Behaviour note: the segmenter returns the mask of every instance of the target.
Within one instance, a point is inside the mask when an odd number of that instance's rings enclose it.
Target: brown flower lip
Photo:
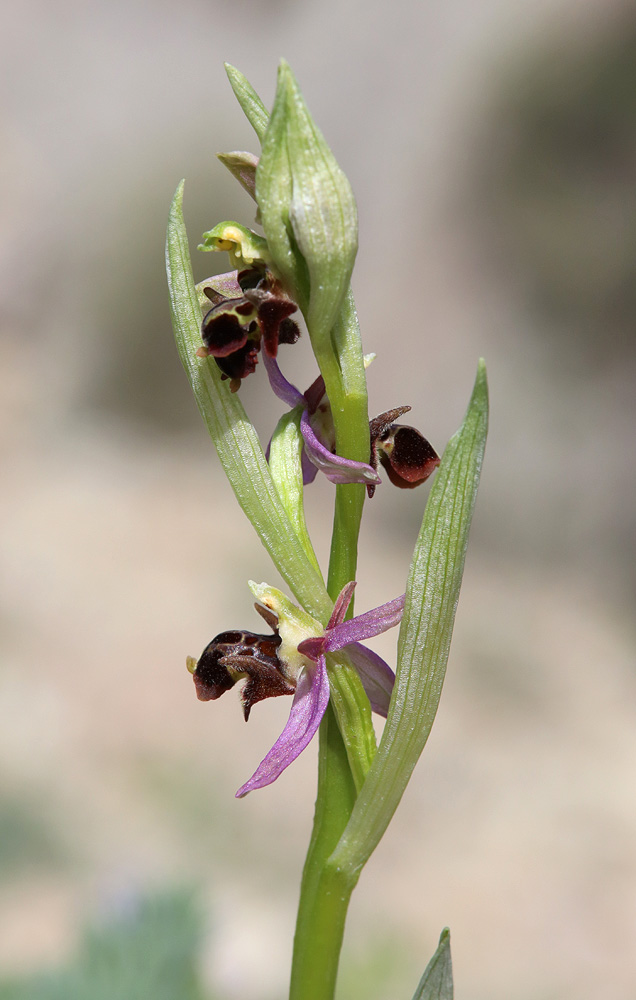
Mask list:
[[[220,633],[206,646],[193,671],[193,676],[197,697],[202,701],[216,700],[245,676],[247,681],[241,693],[241,701],[246,722],[253,704],[270,697],[295,694],[295,686],[283,673],[277,652],[281,639],[277,632],[277,618],[257,603],[256,608],[274,630],[274,634],[263,635],[244,630],[231,630]]]
[[[222,373],[221,378],[230,380],[231,391],[237,391],[243,378],[255,371],[261,344],[265,353],[271,357],[276,357],[279,343],[293,344],[299,338],[299,327],[290,317],[297,309],[296,304],[283,293],[279,283],[270,272],[262,269],[252,268],[227,275],[225,285],[229,294],[223,294],[212,287],[203,289],[213,306],[203,318],[201,329],[203,344],[196,353],[202,357],[213,356]]]
[[[370,465],[377,470],[378,461],[383,465],[391,482],[400,488],[414,488],[424,482],[440,464],[440,459],[429,441],[414,427],[395,423],[396,418],[411,410],[411,406],[400,406],[379,415],[370,421],[370,432],[371,452]],[[369,497],[373,496],[376,487],[370,483],[367,487]]]

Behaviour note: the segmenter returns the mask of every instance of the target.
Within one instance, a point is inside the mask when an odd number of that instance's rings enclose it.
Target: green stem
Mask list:
[[[337,452],[344,457],[368,463],[370,456],[370,446],[367,389],[359,326],[352,293],[349,289],[332,334],[333,349],[339,363],[340,379],[333,379],[333,386],[327,385],[336,434]],[[356,578],[358,542],[365,492],[364,485],[345,485],[337,487],[328,581],[328,590],[333,599],[344,585]],[[350,613],[354,613],[352,601]]]
[[[303,872],[295,936],[290,988],[290,1000],[329,1000],[333,997],[348,905],[355,881],[327,862],[347,823],[355,802],[356,792],[349,767],[347,754],[333,711],[329,705],[320,727],[318,790],[313,831]]]
[[[294,945],[290,991],[290,1000],[333,1000],[338,966],[349,900],[358,877],[329,860],[340,834],[346,826],[375,751],[375,739],[368,700],[356,673],[339,654],[330,664],[331,702],[320,726],[319,777],[313,832],[303,873]],[[352,298],[349,292],[333,333],[333,354],[317,358],[325,381],[333,412],[338,454],[360,461],[369,460],[369,431],[366,387],[359,329]],[[358,540],[365,495],[365,486],[352,484],[336,487],[334,523],[327,589],[332,600],[356,576]]]
[[[327,589],[333,599],[345,584],[356,579],[357,565],[357,546],[360,522],[365,496],[365,487],[357,484],[336,486],[336,497]]]

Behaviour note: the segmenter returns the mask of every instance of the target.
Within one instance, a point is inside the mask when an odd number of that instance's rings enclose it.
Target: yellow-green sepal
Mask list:
[[[278,631],[281,638],[281,644],[278,650],[278,656],[290,678],[296,679],[300,670],[308,664],[307,658],[298,652],[298,645],[305,639],[324,635],[324,630],[320,622],[303,609],[297,606],[279,590],[264,583],[258,584],[250,580],[248,584],[257,601],[278,616]]]
[[[201,243],[197,248],[202,251],[224,251],[228,253],[232,267],[238,270],[254,267],[264,267],[268,264],[270,257],[266,240],[248,228],[234,221],[225,221],[218,224],[211,230],[203,234]]]

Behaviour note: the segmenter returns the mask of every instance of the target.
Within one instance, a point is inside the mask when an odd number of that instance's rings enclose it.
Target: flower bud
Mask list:
[[[277,92],[256,175],[256,196],[274,268],[304,313],[315,352],[324,350],[348,287],[357,249],[357,214],[354,197],[348,181],[311,117],[289,66],[283,60],[279,68]]]

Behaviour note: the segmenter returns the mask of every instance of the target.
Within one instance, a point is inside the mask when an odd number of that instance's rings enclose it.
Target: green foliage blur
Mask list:
[[[64,969],[10,981],[0,981],[0,1000],[151,1000],[213,1000],[209,993],[204,993],[197,970],[199,949],[201,942],[201,918],[189,892],[178,890],[147,897],[133,903],[115,919],[92,925],[84,931],[76,958]]]

